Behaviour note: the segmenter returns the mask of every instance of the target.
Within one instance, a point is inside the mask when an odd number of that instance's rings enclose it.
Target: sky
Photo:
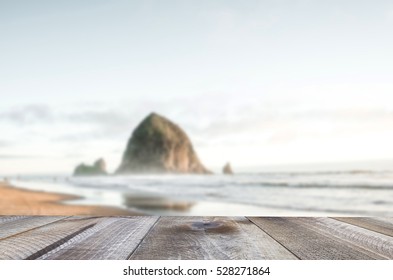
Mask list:
[[[236,170],[263,170],[263,166],[382,160],[393,160],[393,1],[313,1],[307,0],[209,1],[201,0],[157,1],[145,0],[126,1],[120,0],[108,1],[0,0],[0,174],[69,173],[81,162],[91,163],[100,156],[106,159],[109,171],[115,170],[119,164],[128,139],[136,125],[152,111],[167,117],[182,127],[190,137],[201,160],[208,168],[217,171],[229,160]]]

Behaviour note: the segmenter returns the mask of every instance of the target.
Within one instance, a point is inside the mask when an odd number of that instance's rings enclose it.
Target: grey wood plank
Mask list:
[[[113,259],[122,260],[126,260],[139,244],[158,219],[158,217],[146,216],[144,217],[140,216],[138,217],[115,217],[107,218],[98,225],[85,231],[83,236],[79,235],[69,240],[64,244],[42,256],[38,259],[87,260],[85,259],[98,260],[109,260]]]
[[[86,217],[72,217],[62,220],[15,235],[9,237],[0,241],[0,259],[33,259],[38,258],[50,251],[66,243],[70,239],[82,234],[88,229],[97,225],[104,218]]]
[[[373,217],[355,217],[357,218],[349,217],[334,217],[335,220],[341,221],[367,229],[383,234],[393,237],[393,218]]]
[[[244,217],[162,217],[156,224],[148,235],[136,250],[130,257],[130,259],[189,259],[193,260],[202,259],[296,259],[296,257],[291,253]]]
[[[43,226],[50,223],[61,220],[67,217],[55,216],[10,216],[9,219],[3,219],[0,223],[0,240],[7,238],[13,235],[39,227]]]
[[[20,219],[26,217],[24,216],[0,216],[0,225],[4,222],[8,222],[8,221]]]
[[[328,236],[333,236],[356,246],[368,250],[374,254],[379,254],[381,259],[393,259],[393,237],[382,234],[350,224],[332,219],[320,217],[321,218],[302,218],[296,219],[305,226]]]
[[[335,237],[332,235],[323,234],[319,231],[310,228],[310,226],[300,222],[301,218],[273,217],[257,218],[259,217],[249,217],[250,220],[301,259],[314,259],[341,260],[348,259],[352,260],[365,259],[383,259],[380,255],[376,254]]]

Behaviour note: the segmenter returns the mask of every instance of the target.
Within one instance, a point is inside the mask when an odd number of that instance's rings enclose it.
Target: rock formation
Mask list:
[[[223,174],[234,174],[231,166],[229,162],[223,167]]]
[[[117,174],[138,173],[183,173],[206,174],[211,173],[201,163],[196,154],[190,140],[184,131],[180,127],[169,120],[155,113],[150,113],[137,127],[133,132],[125,151],[123,157],[121,164],[116,172]]]
[[[82,163],[75,168],[73,176],[92,176],[103,175],[107,175],[106,166],[105,160],[101,158],[96,161],[93,165],[87,165],[83,163]]]

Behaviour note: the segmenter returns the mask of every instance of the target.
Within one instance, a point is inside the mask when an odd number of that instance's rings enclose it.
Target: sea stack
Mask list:
[[[211,173],[201,163],[194,149],[190,140],[184,131],[177,125],[166,118],[155,113],[151,113],[141,122],[133,132],[129,140],[120,165],[116,172],[118,174],[143,173],[180,173],[203,174],[207,174]]]
[[[92,176],[103,175],[107,175],[106,166],[105,160],[101,158],[101,159],[96,160],[94,164],[90,166],[83,163],[82,163],[75,168],[73,176]]]
[[[229,162],[223,167],[223,174],[225,174],[229,175],[234,174],[234,173],[231,166]]]

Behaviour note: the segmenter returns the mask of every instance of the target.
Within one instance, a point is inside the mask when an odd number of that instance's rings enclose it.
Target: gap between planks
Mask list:
[[[138,243],[139,245],[138,234],[143,236],[150,227],[149,220],[152,225],[157,218],[145,216],[145,217],[70,217],[30,230],[23,232],[0,241],[0,259],[53,258],[59,257],[59,259],[101,259],[125,259]],[[112,244],[108,244],[111,240]]]
[[[302,259],[382,259],[391,258],[391,251],[393,248],[393,244],[388,236],[382,236],[370,231],[365,232],[361,229],[345,223],[337,224],[339,222],[326,218],[306,218],[284,217],[249,217],[250,220],[273,237],[290,251]],[[342,225],[345,228],[337,228]],[[371,241],[366,239],[371,237]]]
[[[0,231],[0,259],[21,259],[25,258],[54,259],[300,259],[393,259],[393,238],[390,234],[393,230],[393,218],[294,218],[276,217],[272,218],[242,217],[154,217],[150,216],[132,217],[50,217],[2,216],[0,220],[0,229],[5,227],[6,231]]]

